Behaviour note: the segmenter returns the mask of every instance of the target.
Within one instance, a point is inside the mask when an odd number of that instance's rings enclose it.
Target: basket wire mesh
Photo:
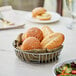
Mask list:
[[[13,45],[14,45],[16,56],[17,54],[17,57],[23,61],[29,62],[40,63],[45,63],[52,62],[58,60],[58,55],[59,57],[60,52],[62,49],[63,45],[60,46],[60,47],[53,49],[50,50],[46,49],[45,48],[46,52],[42,53],[38,52],[34,52],[39,50],[40,49],[35,49],[33,53],[32,50],[30,52],[21,50],[22,49],[17,48],[18,44],[17,41],[14,41]]]

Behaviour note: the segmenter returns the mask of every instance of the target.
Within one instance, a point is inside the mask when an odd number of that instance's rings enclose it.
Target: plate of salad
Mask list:
[[[53,76],[76,76],[76,59],[71,60],[65,61],[64,62],[56,64],[53,68]]]

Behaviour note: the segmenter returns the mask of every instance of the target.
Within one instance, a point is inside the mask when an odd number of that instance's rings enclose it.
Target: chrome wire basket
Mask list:
[[[62,49],[63,45],[62,45],[57,48],[49,50],[50,49],[37,49],[31,50],[27,51],[29,50],[24,51],[19,48],[18,45],[18,41],[16,39],[13,44],[13,45],[15,49],[16,56],[23,61],[37,63],[45,63],[52,62],[58,60],[58,55],[59,57],[60,52]]]

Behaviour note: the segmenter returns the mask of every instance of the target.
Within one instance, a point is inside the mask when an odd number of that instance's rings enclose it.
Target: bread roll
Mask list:
[[[41,43],[42,47],[42,48],[53,49],[58,47],[63,43],[64,39],[64,35],[61,33],[52,33],[52,34],[44,38]]]
[[[28,37],[28,38],[24,40],[21,46],[21,49],[26,51],[27,50],[37,49],[41,49],[41,45],[39,40],[37,38],[33,37]]]
[[[35,27],[30,28],[27,32],[24,33],[22,37],[22,41],[23,41],[28,37],[35,37],[41,41],[42,41],[43,37],[43,33],[42,32],[39,28]]]
[[[44,14],[36,16],[37,19],[42,20],[50,20],[51,19],[51,15],[48,13],[44,13]]]
[[[34,17],[44,14],[46,11],[46,9],[42,7],[38,7],[32,10],[32,17]]]
[[[45,37],[46,37],[51,34],[54,33],[50,28],[51,27],[49,27],[45,25],[44,25],[41,30],[42,30],[44,38]]]

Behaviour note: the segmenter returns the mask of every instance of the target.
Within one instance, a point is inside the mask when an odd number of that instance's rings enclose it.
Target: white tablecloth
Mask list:
[[[70,18],[62,17],[60,20],[60,21],[54,23],[48,24],[42,24],[32,23],[25,20],[25,24],[26,24],[24,29],[18,29],[4,30],[0,31],[0,76],[53,76],[52,73],[52,68],[56,63],[70,59],[75,59],[76,57],[76,31],[73,31],[66,28],[66,27],[71,21],[71,19]],[[16,38],[19,33],[24,32],[29,28],[34,26],[36,27],[40,27],[40,28],[44,25],[48,25],[51,29],[52,27],[52,30],[56,32],[60,32],[64,34],[65,36],[65,40],[63,45],[64,45],[63,49],[59,57],[59,60],[57,62],[45,64],[32,64],[23,62],[18,59],[15,54],[14,51],[12,44],[13,40]],[[21,13],[25,16],[26,15],[25,13],[27,12],[15,11]]]

